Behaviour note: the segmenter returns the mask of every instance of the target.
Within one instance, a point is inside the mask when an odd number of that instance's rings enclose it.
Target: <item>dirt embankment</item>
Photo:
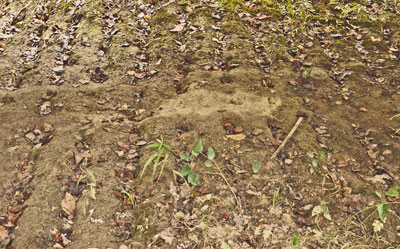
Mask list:
[[[244,2],[235,12],[208,1],[120,1],[102,0],[22,1],[0,0],[0,200],[0,248],[178,248],[350,248],[364,245],[371,248],[387,248],[399,246],[399,198],[398,194],[400,149],[399,120],[389,118],[400,112],[399,66],[400,18],[396,3],[380,4],[362,0],[359,4],[310,2],[312,6],[301,3],[289,6],[287,1]],[[276,159],[269,159],[289,133],[300,115],[305,118]],[[161,138],[165,144],[163,151],[145,147]],[[191,149],[201,139],[204,145],[199,156]],[[144,165],[154,152],[154,158],[140,178]],[[155,177],[150,176],[159,154],[159,162]]]

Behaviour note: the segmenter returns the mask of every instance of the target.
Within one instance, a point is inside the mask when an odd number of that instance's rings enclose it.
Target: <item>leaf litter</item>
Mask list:
[[[328,242],[323,239],[334,228],[326,217],[331,217],[334,222],[344,222],[343,216],[361,210],[377,200],[368,193],[374,190],[385,193],[399,182],[394,165],[399,156],[396,135],[391,133],[399,124],[389,120],[397,109],[396,62],[399,54],[395,39],[399,38],[394,28],[383,28],[381,33],[362,22],[353,23],[358,17],[356,11],[347,12],[351,6],[342,2],[329,8],[330,17],[344,25],[308,19],[309,27],[301,33],[291,21],[290,8],[277,9],[276,13],[248,13],[239,7],[237,15],[220,6],[149,2],[103,1],[98,10],[91,8],[87,1],[59,2],[63,15],[47,4],[25,9],[6,1],[8,6],[1,17],[0,52],[8,63],[1,65],[3,79],[0,85],[3,91],[12,92],[16,103],[1,100],[1,109],[8,117],[2,121],[1,135],[13,133],[6,141],[4,151],[15,156],[0,162],[5,165],[17,165],[14,184],[0,213],[0,242],[22,247],[25,240],[21,234],[28,225],[32,208],[22,204],[39,193],[34,187],[44,179],[55,183],[62,190],[49,195],[58,197],[46,200],[55,210],[57,221],[46,223],[47,230],[29,231],[28,239],[42,232],[52,237],[48,246],[62,248],[82,243],[100,247],[87,231],[75,237],[71,236],[87,220],[97,240],[107,233],[114,239],[101,241],[101,246],[108,244],[113,248],[129,245],[138,247],[151,244],[154,248],[190,248],[194,246],[218,248],[288,247],[297,234],[302,246],[325,248]],[[206,146],[212,145],[213,150],[196,149],[197,158],[190,162],[190,170],[200,174],[200,182],[195,188],[165,173],[155,182],[138,177],[147,155],[144,147],[161,135],[178,151],[190,151],[192,145],[201,138]],[[37,175],[30,171],[50,158],[63,158],[66,172],[53,169]],[[387,232],[376,222],[371,222],[379,240],[367,242],[388,245],[396,243],[396,234]],[[365,7],[372,20],[380,20],[378,13],[396,14],[396,7],[372,4]],[[307,118],[286,144],[285,139],[296,120],[297,111],[307,111]],[[358,226],[355,231],[345,231],[331,243],[339,249],[346,240],[357,240]],[[180,171],[184,165],[179,157],[171,156],[164,167]],[[100,219],[83,215],[91,204],[100,209]],[[265,109],[282,98],[275,112],[257,112],[257,103]],[[329,198],[328,209],[320,207],[321,215],[312,216],[311,210]],[[11,63],[10,47],[16,47],[19,63]],[[272,162],[264,163],[283,143],[285,145]],[[56,23],[53,16],[71,16],[71,20]],[[28,42],[12,44],[26,34],[32,34]],[[20,132],[6,123],[24,122]],[[260,3],[245,1],[244,6],[255,9]],[[113,203],[112,209],[102,210],[103,203]],[[33,100],[22,92],[26,89],[32,90]],[[395,223],[388,215],[387,226],[393,228]],[[47,92],[49,84],[57,88],[57,92]],[[244,96],[233,96],[236,91],[250,93]],[[323,10],[318,3],[310,13]],[[43,239],[35,242],[40,247],[49,240]],[[187,106],[179,114],[179,102]],[[84,56],[91,58],[93,62],[85,64]],[[133,199],[121,194],[122,190],[131,194]],[[38,222],[50,219],[38,215]],[[40,97],[35,88],[47,93]],[[244,205],[240,209],[234,196]],[[87,22],[99,31],[88,29]],[[35,125],[44,119],[46,126]],[[216,97],[204,100],[204,94]],[[314,174],[309,174],[309,167],[315,168]],[[378,211],[383,218],[384,205]],[[274,196],[277,188],[281,189],[280,195]],[[303,156],[309,151],[314,158]],[[12,230],[18,224],[21,230]],[[81,11],[89,14],[82,18]],[[220,90],[223,94],[211,95]],[[68,155],[60,156],[64,150]]]

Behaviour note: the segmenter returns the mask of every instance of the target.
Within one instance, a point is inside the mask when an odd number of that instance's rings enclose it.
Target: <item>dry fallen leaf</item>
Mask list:
[[[246,139],[246,135],[242,134],[237,134],[233,135],[227,135],[227,137],[236,141],[240,141],[244,139],[245,137]]]
[[[74,215],[76,207],[75,199],[74,198],[71,194],[67,192],[65,195],[65,198],[62,200],[61,205],[63,211],[70,215]]]
[[[174,239],[175,239],[175,235],[173,233],[173,229],[170,227],[160,233],[154,236],[155,239],[161,238],[166,242],[171,245]]]
[[[119,141],[120,142],[117,142],[119,147],[120,147],[127,150],[128,148],[129,150],[129,146],[128,145],[124,143]]]

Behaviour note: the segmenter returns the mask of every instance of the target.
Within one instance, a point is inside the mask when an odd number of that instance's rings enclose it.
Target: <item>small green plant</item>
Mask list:
[[[311,157],[310,172],[312,174],[314,173],[316,168],[317,168],[319,164],[319,160],[317,159],[324,160],[325,160],[326,156],[326,153],[323,151],[319,152],[318,155],[314,152],[309,151],[305,153],[310,159]]]
[[[187,165],[182,168],[182,172],[181,173],[183,177],[187,176],[188,178],[188,182],[193,185],[195,186],[199,184],[199,175],[193,171],[189,165]]]
[[[228,6],[228,8],[235,12],[236,12],[237,6],[243,4],[242,0],[219,0],[218,4],[222,6]]]
[[[163,153],[167,151],[166,150],[172,153],[172,154],[176,154],[175,153],[169,145],[165,144],[162,136],[161,135],[161,139],[156,139],[157,143],[151,144],[146,146],[145,148],[157,148],[157,152],[156,152],[149,157],[143,167],[143,169],[140,175],[140,179],[142,177],[147,168],[153,161],[154,160],[152,176],[153,178],[158,167],[159,163],[161,163],[161,168],[158,179],[160,178],[163,172],[164,167],[168,159],[168,153]],[[164,154],[164,156],[161,162],[160,162],[161,158]]]
[[[78,186],[81,181],[86,178],[89,178],[90,180],[91,181],[85,184],[89,187],[89,194],[92,199],[96,199],[96,179],[92,171],[88,169],[85,169],[86,175],[83,176],[79,178],[76,184]]]
[[[369,17],[366,11],[366,6],[360,4],[355,2],[352,2],[344,9],[340,15],[341,18],[345,18],[349,16],[350,13],[355,12],[357,16],[357,17],[361,17],[367,19],[365,20],[369,20]]]
[[[389,209],[389,203],[385,202],[384,198],[381,193],[377,192],[376,191],[377,196],[382,199],[382,202],[376,205],[376,210],[378,213],[379,218],[383,221],[385,220],[387,213]],[[391,197],[395,198],[399,197],[399,195],[398,186],[395,186],[391,188],[385,193],[386,198],[387,197]]]
[[[400,204],[398,201],[394,202],[393,201],[389,202],[385,198],[395,198],[395,199],[399,198],[399,186],[395,186],[386,191],[384,195],[378,192],[375,193],[381,200],[381,202],[377,204],[366,207],[358,212],[354,213],[345,220],[336,231],[336,233],[330,238],[335,238],[338,234],[343,232],[349,230],[348,225],[351,224],[357,224],[350,221],[357,217],[357,221],[361,224],[359,226],[364,234],[370,234],[369,230],[365,225],[370,218],[374,218],[371,224],[373,229],[374,234],[379,233],[384,227],[387,218],[387,214],[390,213],[395,217],[400,220],[400,217],[392,210],[390,208],[391,205]],[[367,214],[367,218],[361,219],[361,215],[372,210],[372,213]],[[328,242],[332,244],[332,241]],[[353,230],[355,228],[350,228]]]
[[[299,246],[300,246],[300,237],[299,235],[295,235],[293,238],[292,243],[292,249],[294,249]]]
[[[295,25],[300,27],[300,31],[303,32],[307,27],[307,20],[308,20],[312,17],[315,12],[311,1],[305,0],[283,0],[279,1],[284,5],[285,6],[283,6],[286,12],[290,15],[289,20],[286,25],[292,24],[296,24]]]
[[[312,211],[312,217],[321,215],[322,213],[323,217],[324,217],[329,220],[332,220],[330,215],[329,210],[327,206],[328,203],[326,201],[322,201],[321,200],[320,205],[314,206],[313,210]]]
[[[62,0],[60,3],[60,7],[62,11],[66,12],[69,8],[73,6],[74,0]]]
[[[130,193],[124,190],[122,190],[121,193],[126,195],[130,200],[133,208],[134,207],[135,207],[136,204],[135,201],[133,194]]]
[[[261,168],[261,164],[260,161],[254,161],[252,164],[252,168],[254,173],[258,173],[259,172]]]
[[[187,182],[195,186],[199,184],[199,175],[195,172],[194,172],[190,166],[191,165],[185,165],[180,172],[173,170],[175,180],[176,182],[176,176],[180,176],[186,183],[186,176],[187,178]],[[202,151],[203,151],[204,147],[201,138],[193,147],[191,151],[191,156],[187,153],[183,152],[180,153],[180,158],[185,162],[189,163],[191,162],[200,155],[204,155]],[[214,159],[215,155],[215,152],[212,147],[208,148],[207,156],[207,160],[204,164],[208,167],[212,166],[212,162],[210,160]]]
[[[301,74],[303,78],[307,78],[311,77],[311,74],[309,70],[303,67],[301,69]]]

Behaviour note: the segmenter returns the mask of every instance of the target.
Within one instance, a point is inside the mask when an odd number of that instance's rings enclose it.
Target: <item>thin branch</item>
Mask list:
[[[301,123],[303,121],[304,117],[299,117],[296,123],[287,136],[284,140],[280,145],[276,151],[274,152],[270,158],[270,159],[274,159],[283,148],[286,144],[288,141],[292,136],[297,129]]]

